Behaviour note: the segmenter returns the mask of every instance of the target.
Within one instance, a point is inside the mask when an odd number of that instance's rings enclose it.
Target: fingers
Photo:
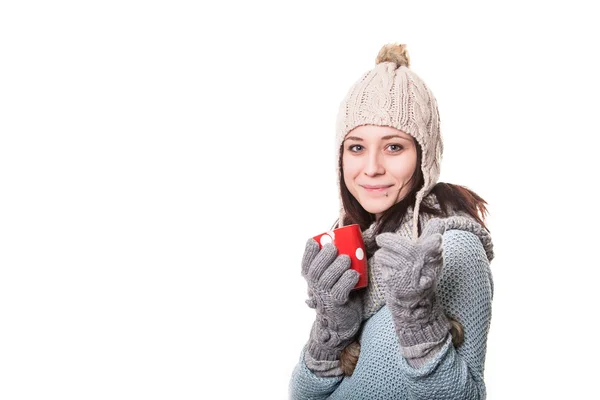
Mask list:
[[[334,244],[329,243],[323,246],[323,247],[314,258],[308,267],[307,276],[310,281],[317,283],[323,273],[333,262],[336,259],[338,251]]]
[[[432,233],[425,236],[421,236],[417,242],[412,242],[410,239],[394,233],[382,233],[376,237],[377,244],[381,247],[375,254],[375,259],[384,264],[389,265],[395,265],[401,260],[417,260],[422,257],[428,262],[438,262],[442,254],[443,247],[442,246],[443,238],[441,233]],[[430,229],[438,229],[434,227]]]
[[[421,244],[422,256],[422,260],[415,269],[414,287],[420,290],[427,290],[434,286],[441,269],[443,262],[443,238],[440,233],[436,233],[424,239]]]
[[[382,265],[393,266],[397,265],[400,260],[414,260],[417,256],[417,249],[414,243],[409,239],[395,233],[382,233],[376,237],[376,241],[380,248],[380,249],[375,252],[375,260]]]
[[[378,264],[380,265],[380,269],[381,275],[384,281],[388,281],[393,277],[394,273],[394,269],[393,269],[389,267],[385,264]]]
[[[347,255],[343,254],[338,256],[335,260],[323,273],[319,281],[319,287],[322,289],[328,290],[332,288],[337,281],[339,280],[343,273],[349,269],[351,265],[351,258]]]
[[[397,253],[404,255],[411,255],[412,250],[415,246],[413,242],[408,238],[404,237],[397,233],[391,233],[382,233],[376,237],[376,241],[380,248],[389,249]]]
[[[385,275],[387,276],[391,275],[391,268],[398,266],[398,261],[395,256],[392,252],[385,248],[380,248],[382,249],[377,250],[373,256],[373,260],[374,264],[379,266],[381,270],[385,269],[390,272],[390,273]]]
[[[351,290],[355,287],[361,275],[355,270],[347,269],[342,275],[334,285],[331,291],[332,297],[339,303],[343,303],[347,301]]]
[[[432,218],[426,225],[421,235],[421,237],[425,238],[425,237],[436,234],[442,234],[445,232],[446,228],[446,224],[439,218]]]
[[[374,253],[374,262],[379,266],[383,279],[390,284],[413,290],[419,290],[432,287],[435,283],[439,270],[438,266],[442,263],[443,239],[441,233],[434,233],[422,237],[416,242],[397,234],[389,233],[381,233],[376,239],[381,248]],[[434,224],[430,229],[438,229]]]
[[[396,245],[397,240],[400,236],[397,234],[389,232],[385,232],[387,233],[382,233],[376,236],[376,243],[377,243],[379,247],[392,247]]]
[[[306,243],[305,249],[302,261],[302,275],[305,276],[308,274],[308,270],[310,265],[320,250],[320,247],[318,243],[314,238],[310,238]]]
[[[443,247],[443,237],[441,233],[436,233],[424,238],[421,243],[421,247],[423,252],[424,258],[426,261],[433,262],[439,261],[439,259],[442,255]]]

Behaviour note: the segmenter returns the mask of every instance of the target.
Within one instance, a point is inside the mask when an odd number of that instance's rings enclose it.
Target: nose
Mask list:
[[[375,176],[380,175],[385,173],[385,169],[383,163],[382,156],[379,152],[370,153],[366,159],[366,164],[364,168],[364,174],[368,176]]]

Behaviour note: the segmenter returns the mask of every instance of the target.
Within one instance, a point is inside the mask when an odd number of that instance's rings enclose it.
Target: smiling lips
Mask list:
[[[384,191],[394,185],[359,185],[368,192],[371,193],[379,193],[384,192]]]

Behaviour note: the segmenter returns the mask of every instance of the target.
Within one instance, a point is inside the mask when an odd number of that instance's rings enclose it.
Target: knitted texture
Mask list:
[[[410,358],[421,358],[447,337],[450,327],[450,323],[446,318],[436,298],[436,285],[443,265],[442,248],[442,234],[445,230],[445,226],[438,217],[429,221],[422,235],[414,242],[396,233],[383,233],[377,236],[376,240],[380,248],[374,255],[375,263],[381,265],[386,287],[386,302],[394,317],[396,329],[400,343],[403,349],[410,348]]]
[[[368,319],[378,311],[385,303],[385,286],[380,266],[374,264],[372,256],[374,252],[378,249],[375,238],[374,231],[376,223],[374,222],[371,226],[362,233],[363,239],[368,255],[368,266],[369,284],[365,290],[366,291],[363,302],[364,307],[363,312],[363,318]],[[409,239],[412,234],[412,219],[405,218],[395,232]],[[433,208],[440,209],[439,205],[433,193],[430,193],[422,202]],[[428,214],[422,214],[419,218],[419,224],[422,230],[432,216]],[[412,215],[412,207],[408,206],[406,215]]]
[[[385,297],[385,285],[380,265],[374,264],[372,256],[378,248],[374,234],[375,222],[369,228],[362,232],[363,240],[369,256],[368,261],[368,266],[369,284],[365,290],[363,302],[363,319],[366,320],[376,313],[382,306],[386,304]],[[492,240],[490,234],[483,227],[467,214],[463,212],[456,212],[452,210],[448,210],[449,216],[442,219],[446,230],[456,229],[469,231],[475,234],[480,240],[484,247],[487,256],[490,261],[494,258]],[[405,219],[395,232],[407,238],[411,237],[412,231],[412,222]],[[439,210],[440,206],[436,198],[435,194],[431,193],[423,199],[423,204],[427,204],[428,206]],[[419,224],[422,232],[432,216],[431,215],[422,213],[419,217]],[[411,215],[412,211],[412,207],[408,207],[406,215]]]
[[[292,375],[289,388],[290,399],[373,400],[379,399],[416,400],[483,400],[487,396],[483,379],[487,337],[491,318],[492,282],[488,256],[491,252],[491,240],[486,248],[476,232],[450,229],[443,234],[444,264],[437,290],[437,296],[446,314],[461,322],[464,328],[464,343],[455,349],[449,336],[439,352],[420,368],[413,368],[402,356],[392,316],[387,306],[383,306],[364,323],[360,336],[361,352],[353,376],[343,377],[321,378],[312,373],[304,362],[304,350]]]
[[[306,361],[310,368],[321,376],[333,376],[340,375],[339,361],[340,353],[354,338],[362,322],[362,297],[349,295],[359,278],[358,272],[350,269],[351,261],[347,255],[339,254],[337,248],[331,243],[327,244],[321,249],[318,243],[312,238],[307,241],[302,263],[302,275],[307,281],[309,298],[307,304],[316,310],[316,318],[312,328],[308,348]]]
[[[405,45],[386,45],[380,52],[375,68],[367,72],[350,88],[339,109],[336,126],[336,163],[340,156],[339,152],[345,136],[354,128],[363,125],[389,126],[400,130],[412,136],[420,144],[422,151],[421,169],[424,179],[424,186],[417,192],[413,218],[413,239],[418,236],[417,228],[420,203],[435,185],[439,177],[443,147],[437,101],[430,90],[419,76],[409,68],[408,56]],[[345,213],[340,194],[340,209],[339,226],[342,226]],[[338,187],[340,176],[339,163],[337,167]]]

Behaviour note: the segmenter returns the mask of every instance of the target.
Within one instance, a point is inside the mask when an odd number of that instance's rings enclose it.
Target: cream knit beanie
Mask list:
[[[396,128],[412,136],[420,144],[422,151],[421,169],[424,179],[424,187],[417,192],[413,218],[413,239],[418,238],[418,217],[421,201],[435,185],[439,177],[443,147],[439,124],[439,117],[436,99],[422,80],[409,68],[410,60],[405,44],[387,44],[380,51],[376,59],[376,67],[364,74],[350,89],[340,106],[336,129],[336,160],[340,203],[339,227],[343,226],[344,211],[341,195],[339,178],[340,174],[338,162],[340,148],[346,135],[353,129],[362,125],[376,125]]]

